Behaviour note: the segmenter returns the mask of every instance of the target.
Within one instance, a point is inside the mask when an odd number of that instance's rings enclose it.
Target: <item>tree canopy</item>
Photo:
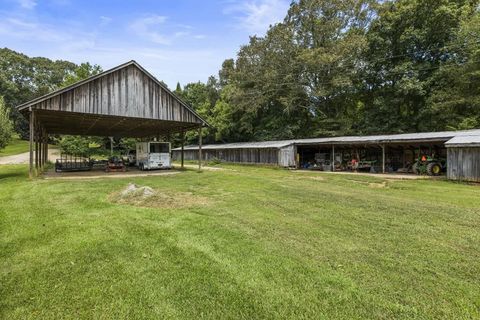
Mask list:
[[[215,128],[206,137],[212,141],[240,141],[352,134],[396,133],[430,130],[465,129],[480,126],[479,58],[480,24],[478,1],[446,0],[399,0],[395,1],[351,0],[302,0],[293,2],[283,22],[270,27],[264,37],[251,37],[249,43],[241,48],[236,58],[225,60],[217,78],[210,78],[206,84],[197,83],[184,86],[182,96],[196,108]]]

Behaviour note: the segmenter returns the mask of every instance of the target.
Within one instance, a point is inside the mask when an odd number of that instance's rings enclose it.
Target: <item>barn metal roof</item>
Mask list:
[[[153,81],[163,89],[165,90],[181,104],[187,109],[194,114],[197,118],[201,120],[205,126],[210,126],[201,116],[182,99],[168,88],[164,83],[160,81],[138,63],[134,59],[118,66],[89,77],[83,80],[81,80],[63,88],[54,91],[17,106],[16,108],[21,111],[33,105],[72,90],[76,88],[112,73],[125,68],[131,65],[135,66],[148,76]]]
[[[232,149],[265,148],[282,148],[293,144],[298,145],[320,145],[343,144],[370,144],[393,143],[409,143],[432,142],[445,142],[457,136],[476,136],[480,137],[480,129],[472,129],[474,130],[452,131],[413,133],[402,134],[382,135],[360,136],[349,136],[331,137],[304,139],[298,139],[274,141],[254,142],[245,142],[221,144],[214,144],[201,146],[203,150],[216,149]],[[198,150],[198,145],[190,145],[183,148],[186,150]],[[180,150],[179,147],[173,150]]]
[[[213,150],[218,149],[244,149],[251,148],[255,149],[260,148],[282,148],[289,145],[293,144],[294,140],[284,140],[280,141],[274,141],[252,142],[242,142],[234,143],[218,144],[202,145],[202,149],[206,150],[213,149]],[[198,145],[189,145],[184,147],[185,150],[193,150],[198,149]],[[179,150],[182,148],[176,148],[172,150]]]
[[[34,119],[35,126],[44,130],[49,134],[65,134],[95,136],[136,137],[140,138],[182,132],[209,125],[196,112],[162,83],[136,62],[133,60],[121,65],[20,105],[16,108],[27,118]]]
[[[456,136],[448,141],[444,144],[448,147],[480,147],[480,134],[476,135],[462,135]]]

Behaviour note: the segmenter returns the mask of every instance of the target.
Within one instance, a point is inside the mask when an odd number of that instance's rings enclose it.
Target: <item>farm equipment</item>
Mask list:
[[[61,154],[60,158],[55,160],[55,172],[62,172],[83,171],[87,171],[91,170],[95,162],[89,158],[65,154]]]
[[[114,156],[109,158],[106,164],[105,169],[106,172],[127,172],[126,167],[122,159],[116,156]]]
[[[426,155],[422,155],[412,166],[413,173],[418,174],[426,174],[430,176],[437,176],[446,170],[446,163],[445,159],[438,159],[433,156]]]

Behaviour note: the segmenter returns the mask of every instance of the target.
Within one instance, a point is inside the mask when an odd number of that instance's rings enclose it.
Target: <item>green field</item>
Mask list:
[[[0,317],[4,319],[189,319],[272,319],[312,318],[319,319],[480,319],[480,186],[440,181],[390,181],[369,177],[288,171],[279,169],[224,165],[224,170],[200,172],[188,171],[173,175],[141,178],[64,181],[39,179],[28,181],[26,166],[0,166]],[[159,193],[149,200],[116,202],[118,192],[127,186],[128,182],[151,186]]]
[[[8,156],[17,154],[24,153],[29,151],[29,142],[25,140],[21,140],[20,138],[16,137],[12,139],[12,140],[4,149],[0,149],[0,157],[4,156]]]

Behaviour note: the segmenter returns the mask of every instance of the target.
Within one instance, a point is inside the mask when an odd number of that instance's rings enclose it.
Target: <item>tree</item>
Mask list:
[[[367,35],[369,48],[365,56],[365,65],[362,76],[366,88],[362,100],[364,104],[364,113],[363,120],[360,125],[366,133],[387,132],[406,132],[441,129],[443,125],[438,123],[425,112],[428,108],[428,101],[432,91],[432,85],[439,68],[444,65],[450,65],[454,56],[450,54],[452,42],[455,38],[463,16],[477,6],[478,1],[446,0],[403,0],[399,1],[386,1],[379,7],[378,15],[371,25]]]
[[[40,57],[31,58],[25,55],[6,48],[0,49],[0,95],[4,97],[6,106],[10,111],[10,116],[13,122],[15,131],[23,138],[28,138],[28,123],[15,107],[23,103],[48,93],[59,88],[64,81],[66,76],[75,70],[76,65],[70,62],[61,60],[53,61],[49,59]]]
[[[454,39],[448,45],[448,53],[449,59],[442,63],[438,71],[435,75],[432,81],[432,93],[427,102],[428,108],[425,112],[425,117],[432,119],[432,128],[453,130],[458,129],[471,129],[480,127],[480,15],[479,8],[472,13],[467,12]]]
[[[100,73],[104,70],[98,65],[91,65],[90,63],[86,62],[87,63],[82,63],[74,69],[71,73],[67,74],[61,86],[64,87],[68,86],[85,79]]]
[[[10,141],[12,137],[13,133],[13,125],[11,120],[10,119],[9,114],[9,110],[5,105],[3,97],[0,96],[0,149],[3,149]]]

